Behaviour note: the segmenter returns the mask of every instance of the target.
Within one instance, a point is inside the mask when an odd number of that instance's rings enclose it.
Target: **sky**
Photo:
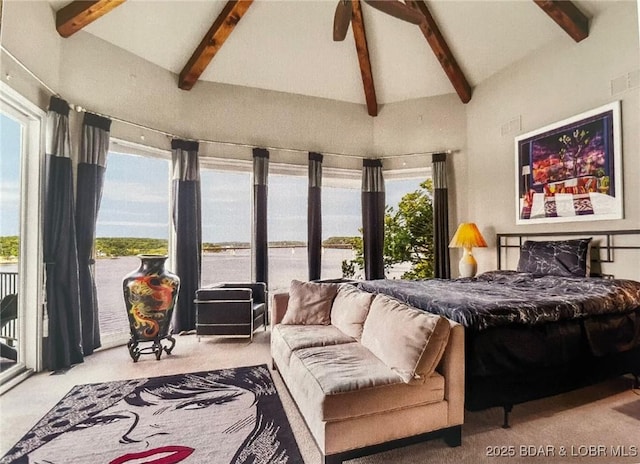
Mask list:
[[[134,237],[167,238],[169,234],[170,207],[169,203],[170,181],[170,162],[164,159],[109,152],[96,233],[96,237]],[[203,242],[251,241],[251,177],[249,172],[232,172],[201,169]],[[307,241],[307,176],[271,175],[268,182],[268,237],[269,241],[284,240]],[[19,230],[20,125],[1,114],[0,125],[0,236],[17,235]],[[356,236],[361,225],[361,200],[358,182],[353,182],[353,188],[334,188],[324,187],[322,191],[323,239],[335,236]],[[417,189],[421,179],[386,181],[387,204],[396,206],[404,193]]]
[[[19,204],[20,142],[21,126],[15,121],[0,113],[0,225],[0,236],[11,235],[17,235],[19,224]]]

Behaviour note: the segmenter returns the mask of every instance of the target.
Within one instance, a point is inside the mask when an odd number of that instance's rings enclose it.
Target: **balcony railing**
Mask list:
[[[0,300],[2,300],[5,296],[18,293],[18,272],[0,272]],[[10,346],[15,346],[17,339],[17,318],[13,318],[9,320],[5,321],[5,316],[3,313],[2,318],[2,326],[0,329],[0,338]]]
[[[0,272],[0,299],[6,295],[11,294],[17,294],[18,290],[18,272]]]

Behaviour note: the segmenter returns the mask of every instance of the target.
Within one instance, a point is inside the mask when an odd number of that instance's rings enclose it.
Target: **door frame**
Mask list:
[[[46,115],[44,111],[3,82],[0,82],[0,111],[21,124],[23,129],[21,134],[20,187],[20,258],[18,268],[19,277],[18,290],[18,364],[0,375],[0,384],[4,384],[12,377],[26,370],[40,371],[43,367],[43,356],[42,352],[44,331],[43,317],[44,311],[42,230],[43,194],[42,182],[45,158],[45,121]]]

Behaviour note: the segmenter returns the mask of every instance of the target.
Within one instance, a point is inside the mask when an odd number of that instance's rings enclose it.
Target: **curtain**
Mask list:
[[[75,222],[74,221],[74,195],[69,126],[69,107],[66,101],[56,97],[51,97],[47,118],[44,229],[43,234],[43,246],[46,274],[46,306],[48,318],[47,360],[48,369],[57,370],[68,368],[72,365],[83,361],[80,307],[80,296]]]
[[[362,177],[362,214],[365,276],[367,280],[384,278],[384,261],[383,257],[384,235],[385,195],[382,161],[374,159],[364,159]]]
[[[308,164],[308,209],[307,214],[308,236],[308,261],[309,281],[321,279],[322,226],[321,203],[322,166],[323,155],[318,153],[310,152]]]
[[[195,329],[196,315],[196,308],[194,302],[196,291],[200,286],[201,272],[201,244],[202,240],[201,217],[201,195],[198,150],[199,146],[198,142],[175,139],[171,143],[172,153],[173,223],[176,239],[175,262],[175,272],[180,279],[180,286],[176,306],[174,310],[173,327],[176,332],[183,332]]]
[[[432,155],[434,193],[433,202],[434,234],[434,277],[448,279],[450,278],[450,264],[448,242],[449,244],[448,211],[448,192],[446,166],[446,153],[438,153]]]
[[[268,250],[267,227],[267,203],[268,183],[269,153],[266,149],[258,148],[253,148],[253,238],[252,242],[253,274],[254,281],[264,283],[268,286]]]
[[[94,268],[93,250],[95,241],[96,223],[101,200],[106,162],[109,145],[109,135],[111,120],[91,113],[85,113],[83,121],[81,145],[79,162],[77,168],[77,193],[75,222],[78,260],[80,303],[83,351],[85,356],[90,354],[101,345]]]

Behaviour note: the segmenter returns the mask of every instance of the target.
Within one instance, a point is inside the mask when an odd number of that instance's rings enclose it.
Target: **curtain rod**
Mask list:
[[[190,139],[158,129],[147,126],[120,118],[104,114],[76,105],[69,103],[69,107],[78,112],[89,112],[112,120],[117,122],[160,134],[170,138],[184,139],[196,141],[202,143],[247,148],[258,148],[257,146],[245,143],[224,141],[205,139]],[[0,45],[0,49],[3,51],[41,85],[54,96],[60,97],[60,94],[54,90],[49,86],[7,49],[4,45]],[[416,152],[383,156],[374,158],[383,160],[388,159],[430,155],[441,153],[452,154],[454,150],[436,150],[438,151]],[[296,153],[307,153],[314,150],[309,150],[272,146],[260,146],[259,148],[264,148],[268,150],[293,152]],[[328,156],[361,159],[368,159],[361,156],[342,153],[322,152],[323,155]]]

